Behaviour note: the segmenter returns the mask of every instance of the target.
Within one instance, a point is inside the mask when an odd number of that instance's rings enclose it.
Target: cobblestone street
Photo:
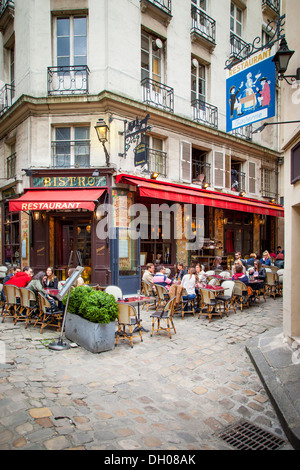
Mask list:
[[[149,332],[143,332],[143,343],[135,337],[133,350],[128,341],[122,339],[114,350],[95,355],[78,346],[62,352],[50,350],[46,345],[59,337],[58,333],[46,328],[41,336],[38,329],[31,326],[26,330],[22,322],[14,326],[10,319],[0,324],[0,330],[4,360],[0,365],[0,449],[45,450],[78,449],[131,450],[212,450],[233,449],[218,437],[218,433],[227,426],[244,419],[284,439],[287,444],[285,448],[290,449],[275,412],[245,349],[246,341],[282,324],[282,298],[267,298],[265,302],[222,318],[215,316],[210,323],[204,314],[200,318],[187,315],[182,321],[181,316],[175,316],[176,333],[170,340],[165,332],[151,337]],[[142,315],[144,328],[151,330],[150,313],[143,311]]]

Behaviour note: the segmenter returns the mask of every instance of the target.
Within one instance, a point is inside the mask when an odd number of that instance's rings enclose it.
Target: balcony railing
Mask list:
[[[90,141],[52,141],[53,167],[64,167],[68,168],[73,167],[90,167]]]
[[[238,192],[245,191],[245,185],[246,175],[244,172],[240,172],[236,170],[232,169],[231,172],[231,190]]]
[[[5,84],[0,91],[0,115],[1,117],[10,106],[11,108],[13,98],[15,93],[15,87],[12,85]]]
[[[88,84],[89,68],[85,65],[80,66],[72,66],[50,67],[48,69],[48,95],[73,95],[88,94]]]
[[[242,58],[246,57],[249,52],[249,44],[244,41],[238,36],[231,32],[230,37],[231,53],[231,57],[239,59],[244,59]]]
[[[162,151],[150,148],[147,149],[148,155],[148,170],[150,173],[155,172],[160,173],[158,174],[166,178],[167,174],[167,153]]]
[[[195,184],[199,184],[208,183],[210,187],[211,185],[211,164],[209,163],[199,161],[195,160],[192,160],[192,182]]]
[[[191,32],[198,34],[206,39],[211,42],[215,43],[216,35],[216,24],[215,20],[210,17],[204,12],[198,8],[193,5],[191,9],[192,24],[191,28]]]
[[[16,152],[8,157],[7,158],[7,166],[6,164],[7,172],[7,179],[14,178],[16,174]]]
[[[263,7],[266,6],[270,7],[275,13],[279,15],[280,13],[280,0],[262,0],[262,5]]]
[[[208,125],[214,128],[218,128],[218,109],[217,107],[198,99],[193,101],[192,100],[193,115],[193,119],[194,121]]]
[[[231,134],[246,140],[251,141],[252,141],[252,125],[248,125],[231,131]]]
[[[170,112],[174,112],[174,89],[163,84],[151,79],[147,77],[140,81],[143,89],[143,103],[154,106],[158,108],[163,109]]]
[[[171,8],[172,10],[171,3],[172,3],[171,0],[146,0],[150,3],[164,11],[166,13],[170,15],[171,15]]]

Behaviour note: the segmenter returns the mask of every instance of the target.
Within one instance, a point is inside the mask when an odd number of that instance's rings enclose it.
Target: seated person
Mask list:
[[[212,267],[213,270],[223,270],[222,263],[221,265],[222,261],[222,258],[220,256],[216,256],[213,262]]]
[[[284,268],[284,255],[281,251],[280,253],[278,253],[275,259],[274,265],[279,268],[282,269]]]
[[[155,268],[153,263],[148,263],[146,267],[146,269],[143,275],[142,280],[148,283],[152,286],[153,286],[154,282],[153,283],[154,272]]]
[[[74,287],[75,287],[83,285],[85,285],[85,283],[82,277],[80,276],[79,276],[74,284],[73,283]],[[68,271],[68,276],[67,280],[68,280],[75,270],[75,268],[69,268]]]
[[[54,271],[52,267],[48,267],[46,271],[46,276],[44,276],[43,283],[43,287],[45,288],[58,289],[58,280],[56,276],[54,275]]]
[[[247,261],[247,270],[249,267],[253,267],[254,266],[254,262],[256,258],[256,254],[255,253],[251,253],[249,259]]]
[[[197,278],[196,275],[196,269],[194,268],[189,268],[188,270],[188,274],[184,275],[184,276],[181,283],[181,287],[182,287],[186,290],[187,294],[187,296],[183,296],[183,300],[194,300],[196,297],[196,292],[195,290]],[[186,311],[188,307],[187,303],[184,308]]]
[[[167,288],[169,291],[169,289],[173,282],[165,275],[165,268],[163,265],[159,265],[158,268],[157,272],[154,276],[153,281],[154,284],[160,285]]]
[[[237,280],[242,282],[247,285],[249,284],[249,280],[247,274],[246,275],[243,271],[243,266],[240,264],[238,262],[235,268],[235,273],[232,277],[232,280]]]
[[[266,272],[265,268],[262,267],[260,262],[259,260],[255,260],[254,263],[254,267],[249,269],[249,274],[255,279],[266,281]]]
[[[175,275],[174,280],[182,282],[181,281],[183,277],[183,276],[187,274],[187,270],[183,268],[183,263],[179,262],[177,264],[177,271]]]
[[[31,280],[27,286],[27,288],[33,291],[36,297],[36,302],[37,302],[36,306],[38,307],[39,303],[38,293],[40,292],[42,294],[46,297],[50,304],[53,311],[57,311],[57,307],[54,299],[52,296],[48,295],[47,291],[44,289],[42,283],[45,276],[45,272],[41,271],[34,276],[33,276]]]
[[[241,266],[242,267],[242,271],[245,275],[246,273],[246,269],[241,260],[239,259],[237,260],[235,260],[235,261],[232,268],[232,274],[233,276],[236,272],[236,268],[237,266]]]
[[[18,267],[14,268],[12,265],[11,267],[9,267],[5,276],[3,279],[3,285],[5,285],[17,272],[21,272],[21,269]],[[5,294],[3,289],[1,292],[1,300],[5,302],[6,300]]]
[[[271,266],[271,258],[269,253],[267,250],[263,252],[263,256],[260,260],[261,264],[265,265],[266,266]]]
[[[207,276],[202,266],[198,263],[195,267],[196,273],[196,288],[203,287],[208,283],[207,278]]]
[[[30,281],[33,275],[33,271],[31,267],[27,266],[23,268],[23,271],[16,272],[6,283],[8,285],[14,285],[18,287],[26,287],[27,285]]]

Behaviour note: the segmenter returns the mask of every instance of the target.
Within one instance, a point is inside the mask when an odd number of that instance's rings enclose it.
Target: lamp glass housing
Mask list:
[[[108,133],[108,127],[103,119],[99,119],[99,120],[95,128],[98,138],[101,143],[104,143],[108,141],[107,135]]]
[[[274,61],[277,72],[281,75],[285,73],[288,67],[289,62],[294,53],[294,52],[289,49],[286,41],[284,37],[280,42],[280,46],[278,50],[272,60]]]

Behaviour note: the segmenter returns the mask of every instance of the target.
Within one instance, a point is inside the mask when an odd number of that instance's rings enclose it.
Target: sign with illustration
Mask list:
[[[275,84],[276,74],[271,49],[267,49],[256,53],[227,70],[226,85],[226,130],[229,132],[244,126],[275,116]]]

